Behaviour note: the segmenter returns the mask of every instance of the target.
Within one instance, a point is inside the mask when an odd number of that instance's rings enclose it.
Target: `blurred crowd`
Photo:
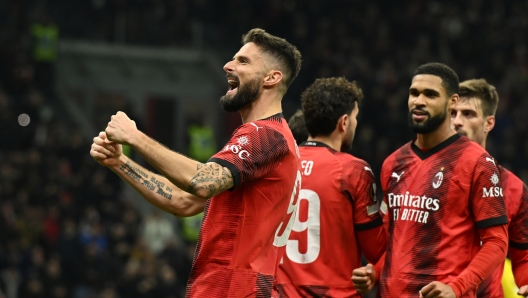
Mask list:
[[[181,240],[181,226],[158,213],[144,216],[125,194],[116,175],[96,164],[88,154],[91,140],[84,139],[55,98],[53,87],[53,62],[57,59],[56,44],[60,38],[162,46],[201,46],[217,50],[223,59],[228,60],[240,46],[240,36],[251,28],[260,27],[297,45],[303,55],[303,68],[287,94],[284,103],[287,118],[300,106],[299,95],[317,77],[344,76],[350,80],[357,80],[364,91],[365,99],[360,109],[359,124],[352,153],[368,161],[377,173],[385,157],[413,137],[407,126],[407,95],[413,70],[422,63],[437,61],[451,66],[463,80],[483,77],[498,88],[500,99],[496,126],[488,139],[488,150],[501,164],[528,182],[528,99],[528,1],[407,1],[405,5],[395,1],[295,0],[248,1],[184,0],[0,0],[0,230],[0,297],[181,297],[190,268],[194,245]]]

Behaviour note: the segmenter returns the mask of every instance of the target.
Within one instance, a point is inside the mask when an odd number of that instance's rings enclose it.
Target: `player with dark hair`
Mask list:
[[[294,220],[301,180],[300,165],[297,146],[290,130],[282,115],[281,100],[289,86],[298,73],[301,65],[301,55],[295,46],[260,29],[253,29],[243,36],[243,46],[224,67],[230,88],[219,101],[226,111],[239,111],[243,123],[234,133],[226,145],[206,163],[200,163],[170,150],[138,130],[134,122],[121,112],[112,116],[107,128],[94,139],[91,154],[99,163],[110,168],[131,185],[148,201],[157,207],[177,216],[189,216],[205,211],[187,289],[187,297],[270,297],[279,261],[283,254]],[[157,175],[140,166],[122,154],[121,144],[129,145],[163,175]]]
[[[307,130],[303,112],[299,109],[292,115],[288,121],[288,124],[296,141],[297,144],[299,145],[305,141],[307,140],[309,135]]]
[[[516,283],[520,286],[519,295],[528,296],[528,212],[528,188],[519,178],[506,169],[499,165],[501,176],[503,193],[510,223],[508,228],[509,246],[509,252]],[[498,105],[499,97],[495,87],[489,84],[483,79],[472,79],[460,83],[459,91],[460,101],[451,114],[452,124],[457,132],[470,138],[485,149],[487,136],[495,125],[495,115]],[[477,294],[478,297],[497,298],[505,296],[501,284],[501,279],[504,269],[504,263],[487,279],[480,284]]]
[[[371,264],[353,271],[353,281],[358,291],[365,292],[371,289],[379,273],[379,294],[383,297],[475,297],[477,286],[497,268],[506,256],[507,244],[507,217],[505,204],[501,189],[500,172],[491,156],[480,146],[466,137],[458,134],[452,129],[450,116],[458,101],[458,77],[454,71],[444,64],[430,63],[418,67],[411,82],[408,101],[410,129],[417,134],[416,138],[393,153],[384,161],[381,174],[381,185],[384,192],[384,205],[382,211],[387,211],[384,221],[388,237],[386,255],[374,268]]]
[[[276,280],[279,293],[285,297],[362,297],[356,291],[351,280],[352,269],[360,267],[362,252],[370,262],[377,262],[385,250],[386,240],[375,192],[376,187],[373,173],[368,163],[347,153],[351,147],[357,123],[356,117],[359,111],[359,104],[363,97],[362,91],[355,82],[350,82],[343,78],[318,79],[302,93],[301,101],[309,138],[299,146],[303,177],[296,218]]]

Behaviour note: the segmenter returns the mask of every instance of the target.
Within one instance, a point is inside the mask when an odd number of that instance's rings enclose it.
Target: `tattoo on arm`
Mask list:
[[[142,185],[149,189],[151,191],[155,192],[160,195],[170,200],[172,199],[172,189],[167,186],[166,188],[165,184],[157,179],[153,175],[149,180],[149,175],[147,174],[137,167],[134,167],[131,163],[127,161],[125,165],[121,166],[119,169],[131,177],[135,180],[142,183]],[[163,187],[165,187],[164,191]]]
[[[190,184],[188,188],[188,192],[195,194],[201,190],[207,190],[207,197],[211,197],[217,194],[234,186],[234,180],[232,174],[225,168],[218,164],[214,163],[209,163],[205,164],[198,164],[197,167],[198,173],[191,179]]]

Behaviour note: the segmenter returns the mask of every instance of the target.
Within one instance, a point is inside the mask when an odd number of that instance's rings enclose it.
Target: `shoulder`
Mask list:
[[[362,159],[356,157],[348,153],[340,152],[336,152],[335,155],[336,160],[341,164],[344,177],[348,177],[352,176],[361,177],[361,175],[366,174],[373,177],[375,176],[369,163]]]
[[[411,142],[408,142],[396,150],[387,157],[384,161],[382,165],[382,169],[389,167],[392,167],[392,164],[401,160],[406,159],[412,158],[411,151]]]

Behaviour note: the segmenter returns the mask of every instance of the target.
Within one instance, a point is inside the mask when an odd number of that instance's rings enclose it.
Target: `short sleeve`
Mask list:
[[[520,205],[517,214],[513,217],[509,226],[509,245],[519,250],[528,250],[528,212],[525,211],[528,210],[528,190],[527,186],[523,183],[523,188]]]
[[[470,206],[475,224],[476,228],[484,228],[508,223],[508,219],[503,194],[500,172],[493,159],[487,154],[483,154],[478,157],[474,166],[470,196]]]
[[[214,162],[228,168],[233,175],[235,182],[234,187],[248,181],[260,178],[273,171],[288,154],[289,150],[287,141],[279,131],[260,122],[258,125],[252,122],[243,125],[237,129],[222,150],[209,159],[209,162]]]
[[[343,187],[345,192],[349,194],[352,199],[353,204],[354,228],[359,231],[368,230],[382,225],[382,221],[379,212],[379,203],[376,196],[377,186],[375,182],[375,177],[368,163],[361,160],[354,160],[343,165]]]

